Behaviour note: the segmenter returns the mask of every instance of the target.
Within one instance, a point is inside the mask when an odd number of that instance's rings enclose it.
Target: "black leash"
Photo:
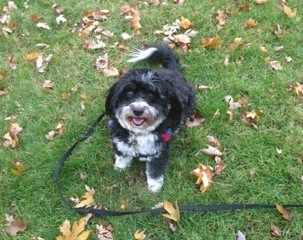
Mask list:
[[[83,142],[89,138],[94,132],[98,124],[101,122],[105,115],[105,113],[102,113],[93,124],[87,131],[82,138],[75,142],[63,155],[58,162],[55,168],[54,177],[55,184],[62,203],[70,209],[74,210],[80,213],[86,214],[90,213],[90,214],[106,216],[119,216],[135,214],[142,213],[160,213],[165,212],[164,208],[156,208],[147,210],[137,211],[129,211],[121,212],[108,210],[104,209],[84,208],[74,208],[68,204],[62,193],[59,181],[59,177],[61,170],[65,163],[72,154],[73,150],[79,143]],[[179,210],[183,212],[186,211],[217,211],[238,210],[261,209],[276,208],[276,205],[272,204],[220,204],[218,205],[178,205]],[[288,208],[302,208],[303,204],[286,204],[281,207]]]

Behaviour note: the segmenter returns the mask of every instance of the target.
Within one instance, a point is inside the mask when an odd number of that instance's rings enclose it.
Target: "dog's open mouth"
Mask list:
[[[139,126],[143,125],[144,121],[145,123],[145,118],[143,118],[133,117],[131,121],[132,121],[132,122],[135,126]]]

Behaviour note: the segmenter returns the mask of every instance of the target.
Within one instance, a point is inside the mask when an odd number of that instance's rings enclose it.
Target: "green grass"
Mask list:
[[[66,219],[77,221],[80,216],[64,207],[59,200],[53,181],[53,172],[57,161],[67,148],[81,136],[103,110],[106,91],[117,79],[107,78],[93,67],[97,56],[109,53],[110,64],[119,69],[135,67],[126,63],[127,53],[111,47],[117,41],[129,47],[143,43],[162,41],[162,37],[152,33],[182,16],[194,22],[194,29],[200,33],[191,40],[191,51],[185,53],[178,49],[183,73],[191,83],[212,86],[212,91],[197,92],[197,106],[206,120],[200,127],[193,129],[183,128],[171,141],[172,152],[162,191],[157,194],[149,193],[140,181],[140,171],[144,171],[144,165],[137,163],[124,172],[118,173],[113,170],[113,152],[108,146],[108,132],[105,119],[90,140],[80,145],[62,171],[61,179],[65,196],[82,195],[85,190],[85,184],[96,189],[95,201],[110,209],[119,209],[120,199],[126,198],[128,210],[147,209],[166,199],[172,202],[177,200],[179,204],[267,203],[289,204],[302,202],[302,196],[303,124],[302,97],[297,97],[287,90],[291,83],[302,81],[303,48],[302,43],[302,3],[298,1],[290,2],[289,6],[298,10],[297,17],[290,19],[276,7],[279,1],[269,1],[263,5],[256,5],[249,1],[201,1],[187,0],[181,7],[167,0],[167,6],[146,6],[140,1],[128,1],[130,5],[139,7],[141,14],[142,33],[125,42],[120,37],[122,32],[135,33],[129,23],[124,20],[120,13],[120,7],[125,1],[74,1],[29,1],[29,9],[25,8],[23,2],[16,0],[18,9],[11,13],[11,22],[16,22],[17,29],[7,37],[0,35],[0,71],[8,68],[7,58],[14,54],[17,70],[12,70],[0,80],[0,89],[7,90],[7,96],[0,96],[0,132],[3,137],[11,123],[3,119],[15,114],[16,120],[24,129],[19,135],[20,143],[17,149],[0,148],[1,163],[0,182],[0,239],[12,239],[4,231],[5,213],[14,212],[17,219],[22,219],[28,224],[28,229],[14,238],[22,240],[40,236],[45,239],[55,239],[59,234],[59,226]],[[271,239],[269,232],[269,223],[273,222],[279,226],[282,232],[282,239],[301,239],[303,235],[302,224],[302,209],[292,209],[293,217],[290,221],[283,220],[277,210],[260,210],[221,212],[183,212],[175,233],[167,228],[161,215],[155,214],[145,214],[111,218],[93,217],[86,227],[92,231],[90,239],[96,239],[95,225],[111,223],[115,229],[113,238],[119,240],[132,239],[136,229],[146,229],[147,240],[184,239],[234,239],[239,229],[251,239]],[[116,35],[112,38],[105,40],[107,46],[104,50],[88,51],[83,48],[83,40],[70,31],[74,24],[81,21],[83,10],[92,10],[98,7],[111,10],[109,19],[99,24]],[[195,179],[189,174],[199,163],[214,165],[213,160],[205,155],[196,153],[207,145],[206,135],[213,135],[218,138],[222,146],[226,168],[214,181],[204,195],[199,194],[195,185]],[[229,122],[226,115],[227,105],[221,100],[228,95],[238,98],[245,95],[249,96],[249,110],[261,109],[264,114],[256,131],[241,122],[239,112],[235,113],[234,120]],[[35,51],[55,56],[43,74],[37,72],[33,63],[24,60],[24,56]],[[215,16],[218,9],[234,13],[221,30],[217,32]],[[50,7],[55,3],[66,7],[64,14],[68,21],[65,25],[57,25],[55,21],[56,14]],[[202,38],[220,36],[222,43],[218,48],[211,50],[201,47]],[[15,176],[10,173],[12,159],[21,160],[27,170],[20,176]],[[67,129],[63,135],[47,142],[45,135],[56,127],[61,122]],[[41,21],[50,25],[51,31],[38,29],[28,17],[34,13],[42,15]],[[240,47],[232,52],[228,47],[236,37],[242,37],[245,42],[250,44],[250,48]],[[272,71],[265,63],[265,57],[280,61],[284,68],[280,71]],[[44,80],[52,80],[55,84],[54,89],[47,95],[42,87]],[[245,29],[245,21],[250,18],[257,20],[258,24],[255,28]],[[81,96],[85,92],[89,97],[84,111],[80,109]],[[273,32],[277,23],[284,31],[283,37],[277,38]],[[237,7],[250,3],[250,11],[237,12]],[[36,46],[39,42],[49,44],[49,48],[40,51]],[[61,98],[61,93],[71,93],[71,98],[65,102]],[[78,175],[82,171],[87,173],[87,179],[80,181]],[[132,178],[135,183],[128,187],[125,177]],[[225,68],[224,59],[228,54],[231,64]],[[277,46],[284,46],[284,52],[274,52]],[[269,52],[260,52],[259,45],[264,45]],[[294,60],[287,64],[284,56],[291,56]],[[212,118],[217,109],[222,114],[216,119]],[[282,154],[276,155],[276,148],[282,149]],[[118,187],[113,190],[106,189],[114,184]],[[0,10],[6,4],[0,3]],[[242,56],[244,61],[237,61]]]

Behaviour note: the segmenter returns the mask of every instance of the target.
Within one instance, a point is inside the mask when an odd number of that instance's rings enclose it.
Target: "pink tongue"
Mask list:
[[[139,125],[143,124],[144,120],[143,118],[133,118],[133,122],[135,125]]]

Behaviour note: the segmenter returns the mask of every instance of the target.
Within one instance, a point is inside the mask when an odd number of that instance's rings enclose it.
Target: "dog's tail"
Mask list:
[[[155,62],[160,62],[164,68],[179,70],[179,59],[178,57],[168,45],[164,44],[161,45],[149,45],[146,47],[142,49],[136,48],[134,50],[130,55],[131,57],[132,58],[127,61],[130,62],[136,62],[144,60],[147,60]]]

